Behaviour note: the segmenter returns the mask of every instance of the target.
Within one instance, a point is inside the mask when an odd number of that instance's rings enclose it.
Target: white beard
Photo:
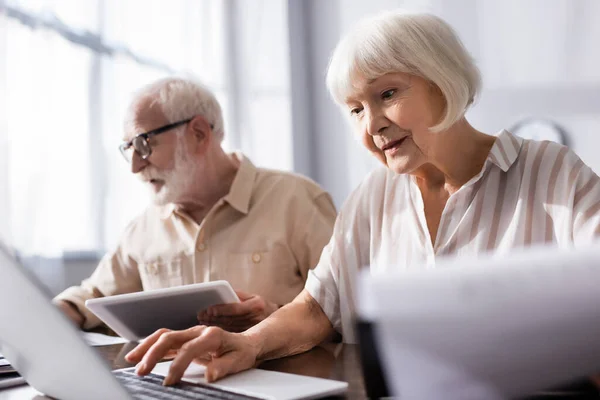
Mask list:
[[[194,161],[185,148],[182,140],[179,140],[176,146],[174,164],[172,169],[165,171],[160,171],[151,165],[146,167],[140,174],[140,178],[148,185],[153,203],[160,206],[180,201],[190,192],[192,187],[199,184],[200,167]],[[161,180],[165,183],[156,191],[150,181],[151,179],[156,179]]]

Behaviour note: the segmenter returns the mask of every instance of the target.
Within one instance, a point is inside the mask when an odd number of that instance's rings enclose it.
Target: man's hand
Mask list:
[[[63,300],[55,301],[55,305],[79,328],[82,328],[84,321],[84,317],[79,311],[75,305],[69,302]]]
[[[164,381],[164,385],[171,385],[179,382],[185,371],[192,361],[207,367],[205,375],[208,382],[212,382],[225,376],[251,368],[255,365],[258,349],[253,340],[243,334],[230,333],[216,327],[197,326],[183,331],[172,331],[163,328],[152,334],[124,357],[129,363],[137,363],[136,371],[137,375],[146,375],[150,373],[157,363],[167,355],[177,352]]]
[[[274,312],[279,308],[276,304],[268,302],[260,296],[239,291],[235,291],[242,303],[223,304],[212,306],[198,314],[198,320],[200,324],[216,326],[231,332],[242,332],[262,321]]]

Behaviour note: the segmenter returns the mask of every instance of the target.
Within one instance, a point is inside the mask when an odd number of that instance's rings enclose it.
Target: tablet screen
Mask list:
[[[140,338],[146,337],[161,328],[176,330],[186,329],[198,325],[197,314],[212,305],[225,302],[217,292],[190,292],[159,298],[134,299],[114,304],[105,304],[104,307],[112,316],[130,329],[131,333]]]

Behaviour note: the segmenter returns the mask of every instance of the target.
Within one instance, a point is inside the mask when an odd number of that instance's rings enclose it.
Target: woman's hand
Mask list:
[[[136,373],[140,375],[146,375],[150,373],[158,362],[170,353],[176,350],[176,355],[172,362],[167,376],[164,381],[164,385],[171,385],[179,382],[188,366],[193,362],[206,366],[205,376],[209,383],[225,376],[251,368],[255,365],[258,352],[257,345],[247,335],[231,333],[216,327],[197,326],[186,330],[178,331],[171,331],[167,329],[160,329],[151,335],[125,356],[126,360],[131,363],[137,363]]]

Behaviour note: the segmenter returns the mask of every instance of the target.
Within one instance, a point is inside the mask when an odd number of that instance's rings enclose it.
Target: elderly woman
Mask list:
[[[139,362],[138,373],[147,374],[168,351],[180,349],[164,382],[169,385],[178,381],[192,360],[207,364],[207,379],[211,381],[253,366],[257,361],[291,355],[311,349],[338,331],[348,343],[353,341],[353,278],[361,267],[368,266],[373,270],[416,268],[434,264],[441,257],[452,255],[476,255],[484,252],[507,253],[513,249],[543,243],[566,247],[591,241],[600,231],[600,179],[571,150],[555,143],[524,140],[504,130],[495,136],[478,131],[463,116],[480,89],[480,78],[477,68],[455,33],[443,20],[431,15],[392,12],[366,21],[337,45],[328,70],[327,83],[332,95],[350,117],[363,143],[385,166],[369,175],[347,200],[337,220],[333,235],[316,268],[310,275],[304,291],[292,302],[261,323],[241,334],[229,333],[214,327],[201,326],[178,332],[158,331],[128,355],[128,361]],[[226,322],[228,305],[207,312],[217,322]]]

